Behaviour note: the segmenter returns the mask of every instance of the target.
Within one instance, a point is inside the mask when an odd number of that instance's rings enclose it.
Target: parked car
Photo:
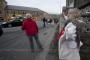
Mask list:
[[[24,19],[20,19],[16,18],[15,20],[7,22],[7,23],[2,24],[3,29],[4,28],[11,27],[21,26]]]
[[[6,22],[2,19],[0,19],[0,25],[2,28],[2,24],[6,24],[8,22]]]
[[[8,23],[4,21],[0,21],[0,25],[4,24]]]

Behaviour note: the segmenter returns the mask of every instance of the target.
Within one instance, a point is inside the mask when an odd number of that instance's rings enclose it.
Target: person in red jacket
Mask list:
[[[22,29],[25,30],[26,34],[29,38],[30,43],[31,47],[30,45],[31,49],[31,51],[34,52],[34,48],[33,37],[35,39],[37,44],[40,49],[42,49],[42,46],[39,40],[38,35],[38,28],[36,22],[30,17],[32,17],[31,14],[26,14],[27,18],[28,19],[25,19],[22,25]]]

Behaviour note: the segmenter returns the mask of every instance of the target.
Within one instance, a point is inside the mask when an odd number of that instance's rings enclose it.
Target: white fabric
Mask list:
[[[65,32],[64,33],[59,40],[59,47],[58,45],[59,53],[59,59],[68,60],[80,60],[79,52],[79,48],[78,50],[77,45],[75,41],[76,33],[75,35],[76,31],[76,26],[71,23],[69,23],[65,28]],[[70,39],[70,40],[69,41],[69,39]]]
[[[65,20],[68,20],[69,19],[68,16],[66,16],[64,15]]]
[[[65,28],[66,39],[67,41],[67,46],[70,48],[76,48],[77,46],[77,44],[75,40],[76,38],[76,27],[77,26],[73,25],[73,23],[69,23]]]

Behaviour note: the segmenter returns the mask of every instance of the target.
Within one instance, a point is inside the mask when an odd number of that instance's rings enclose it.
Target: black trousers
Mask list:
[[[42,49],[42,46],[39,40],[38,35],[33,35],[35,36],[27,36],[29,37],[30,45],[31,50],[34,50],[34,45],[33,38],[34,38],[37,44],[39,49]]]

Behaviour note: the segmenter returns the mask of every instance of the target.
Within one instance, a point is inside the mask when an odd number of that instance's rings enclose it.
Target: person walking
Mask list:
[[[22,25],[22,29],[25,30],[26,33],[28,37],[29,38],[31,51],[34,52],[34,47],[33,38],[35,38],[35,40],[40,50],[42,50],[43,49],[41,44],[39,40],[38,33],[38,28],[36,23],[32,18],[31,14],[26,14],[27,20],[26,18]]]
[[[59,46],[58,44],[59,48],[58,46],[59,52],[59,60],[80,60],[79,47],[80,49],[80,38],[79,40],[80,33],[79,35],[80,30],[82,30],[80,26],[80,20],[79,22],[80,18],[79,20],[80,16],[80,11],[76,8],[72,9],[71,8],[68,12],[68,15],[69,21],[64,28],[63,34],[60,36],[59,41]]]
[[[47,20],[44,16],[43,21],[44,26],[43,26],[45,29]]]
[[[60,23],[57,24],[59,29],[58,28],[58,33],[60,34],[57,35],[55,41],[54,39],[52,44],[57,48],[58,51],[58,44],[60,35],[61,36],[65,26],[69,20],[68,19],[68,15],[67,17],[68,13],[68,8],[67,7],[63,7],[62,12],[62,14],[60,16],[60,20],[58,22]]]

